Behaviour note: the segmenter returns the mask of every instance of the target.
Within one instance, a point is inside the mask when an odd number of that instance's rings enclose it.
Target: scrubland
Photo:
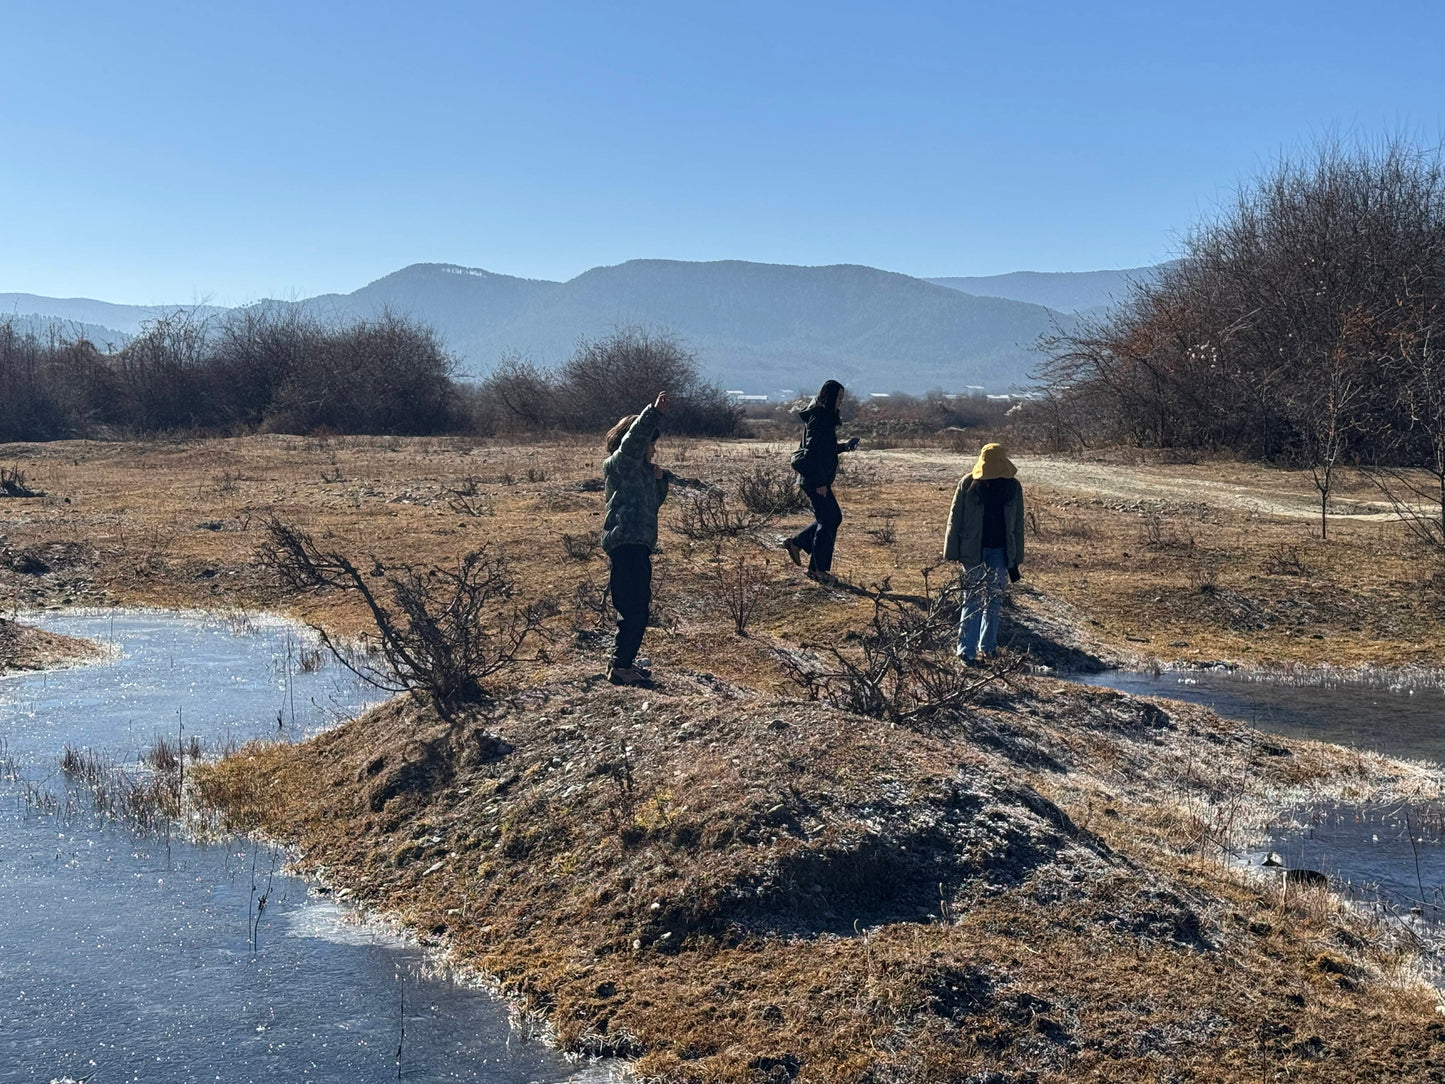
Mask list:
[[[678,493],[664,510],[655,617],[646,645],[657,687],[621,690],[604,682],[606,561],[596,551],[598,450],[589,443],[258,437],[193,443],[20,445],[0,449],[46,496],[0,500],[0,597],[7,607],[101,604],[283,610],[344,637],[365,632],[368,617],[349,594],[286,590],[256,558],[269,516],[280,516],[373,572],[445,566],[481,544],[507,552],[520,598],[557,603],[540,655],[499,677],[489,702],[444,715],[406,696],[304,744],[255,746],[193,772],[198,792],[237,827],[294,843],[301,868],[390,914],[488,976],[571,1051],[624,1054],[640,1077],[683,1081],[1432,1080],[1445,1074],[1445,1033],[1414,928],[1241,870],[1235,859],[1279,809],[1315,797],[1373,800],[1437,792],[1434,767],[1263,735],[1195,708],[1078,686],[1018,665],[1094,668],[1113,663],[1440,667],[1439,581],[1362,483],[1344,489],[1328,543],[1313,537],[1308,477],[1228,463],[1172,464],[1019,458],[1029,503],[1028,554],[1006,615],[1004,661],[954,710],[902,721],[856,715],[805,696],[790,674],[831,645],[850,652],[878,607],[927,608],[953,577],[937,563],[948,499],[969,458],[919,446],[847,456],[836,589],[807,582],[775,545],[804,519],[745,515],[738,486],[786,481],[784,448],[755,442],[665,441],[660,461],[725,493],[723,506]]]

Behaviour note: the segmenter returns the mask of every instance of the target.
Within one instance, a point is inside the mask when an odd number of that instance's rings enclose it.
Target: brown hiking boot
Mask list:
[[[788,540],[782,543],[782,547],[786,550],[793,564],[800,567],[802,564],[801,560],[802,548],[792,540]]]

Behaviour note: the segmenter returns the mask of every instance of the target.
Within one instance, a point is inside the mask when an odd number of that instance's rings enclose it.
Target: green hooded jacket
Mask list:
[[[604,460],[603,469],[606,510],[601,539],[602,548],[609,554],[623,545],[642,545],[655,553],[658,537],[658,511],[668,492],[669,475],[665,472],[662,478],[655,477],[653,465],[646,461],[647,451],[660,432],[655,405],[649,405],[640,413],[623,438],[617,450]]]

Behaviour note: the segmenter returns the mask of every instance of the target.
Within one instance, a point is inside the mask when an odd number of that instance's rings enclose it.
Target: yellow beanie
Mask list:
[[[985,480],[997,478],[1014,478],[1018,468],[1007,458],[1004,447],[996,442],[984,445],[971,472],[972,477],[977,480]]]

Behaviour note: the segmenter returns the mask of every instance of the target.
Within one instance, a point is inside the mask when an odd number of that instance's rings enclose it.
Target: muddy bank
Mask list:
[[[1429,1079],[1445,1070],[1445,1039],[1410,939],[1318,893],[1284,896],[1272,885],[1240,878],[1223,857],[1300,794],[1378,796],[1438,785],[1426,768],[1312,743],[1270,739],[1200,710],[1037,678],[1023,679],[936,733],[920,733],[681,672],[650,692],[616,690],[574,668],[556,667],[542,686],[499,707],[446,722],[413,703],[398,700],[302,745],[253,747],[206,773],[197,785],[241,827],[256,827],[299,846],[303,865],[445,945],[548,1021],[564,1048],[628,1055],[644,1078],[718,1081],[1061,1081],[1154,1078],[1258,1081],[1265,1066],[1292,1065],[1292,1079]]]
[[[106,655],[106,648],[94,641],[67,636],[22,624],[0,617],[0,675],[10,672],[47,669],[60,666],[78,665],[99,659]]]

